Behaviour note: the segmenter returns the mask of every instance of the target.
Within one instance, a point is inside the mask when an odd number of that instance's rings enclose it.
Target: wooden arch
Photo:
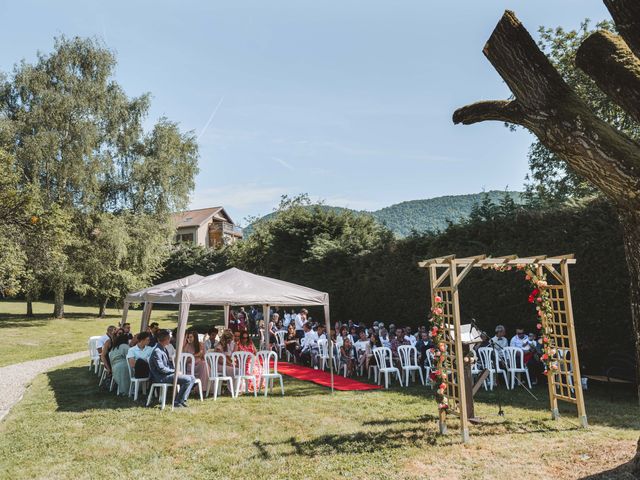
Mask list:
[[[446,411],[460,418],[462,440],[466,443],[469,439],[469,423],[467,407],[470,388],[465,383],[463,347],[460,332],[461,328],[459,298],[459,286],[467,274],[474,268],[514,267],[520,265],[535,265],[538,276],[549,273],[547,288],[553,309],[553,316],[541,320],[542,326],[560,353],[557,359],[559,366],[557,373],[548,373],[548,385],[551,411],[553,420],[559,418],[558,400],[577,405],[578,416],[583,427],[587,427],[587,419],[583,395],[570,291],[569,271],[568,266],[576,263],[574,254],[550,257],[545,256],[521,257],[514,255],[498,257],[490,257],[483,255],[461,258],[457,258],[453,255],[435,258],[419,262],[419,266],[429,270],[432,302],[436,295],[442,297],[446,347],[451,363],[446,393],[449,400],[449,410],[440,410],[440,433],[446,433]]]

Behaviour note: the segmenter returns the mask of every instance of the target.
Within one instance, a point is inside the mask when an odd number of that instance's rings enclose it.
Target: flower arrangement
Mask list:
[[[536,264],[518,265],[517,269],[525,273],[525,278],[533,288],[528,299],[529,303],[535,304],[535,306],[539,320],[537,327],[543,348],[543,352],[541,359],[545,367],[544,375],[547,375],[549,371],[554,372],[558,370],[557,353],[556,345],[549,335],[555,332],[551,326],[545,326],[548,320],[552,319],[553,315],[553,308],[548,289],[546,274],[542,273],[538,276]]]
[[[431,349],[437,367],[430,373],[430,380],[436,390],[436,398],[439,410],[447,410],[449,407],[448,398],[446,395],[449,374],[451,366],[450,362],[449,353],[446,348],[445,337],[444,303],[441,297],[436,295],[433,300],[433,305],[431,311],[431,328],[429,335],[436,347]]]

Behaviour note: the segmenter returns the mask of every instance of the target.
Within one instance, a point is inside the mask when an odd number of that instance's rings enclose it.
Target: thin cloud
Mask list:
[[[199,141],[207,130],[216,114],[224,99],[224,95],[223,97],[221,97],[218,103],[212,112],[209,118],[205,124],[197,138],[198,142]]]
[[[290,164],[281,158],[277,157],[272,157],[273,160],[285,168],[291,171],[295,170],[294,169],[294,167]]]

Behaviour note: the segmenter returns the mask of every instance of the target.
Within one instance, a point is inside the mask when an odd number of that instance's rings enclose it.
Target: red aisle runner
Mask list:
[[[285,362],[278,362],[278,372],[300,380],[309,381],[331,388],[331,376],[328,372]],[[381,386],[365,383],[338,375],[334,373],[334,389],[344,391],[356,391],[380,389]]]

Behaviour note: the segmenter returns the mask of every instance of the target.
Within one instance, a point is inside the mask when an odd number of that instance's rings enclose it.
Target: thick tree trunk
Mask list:
[[[27,306],[26,315],[29,319],[30,318],[34,317],[33,308],[33,304],[31,299],[27,297],[26,302]]]
[[[636,347],[636,362],[637,370],[636,374],[638,383],[638,395],[640,400],[640,212],[629,212],[624,210],[619,212],[623,231],[623,235],[625,250],[631,283],[630,287],[631,309],[633,331]],[[634,472],[640,479],[640,440],[639,438],[636,454],[632,463]]]
[[[54,305],[53,318],[64,318],[64,302],[65,290],[64,285],[57,285],[54,290]]]
[[[99,318],[104,318],[106,315],[106,311],[108,300],[108,298],[106,298],[100,301],[99,310]]]

